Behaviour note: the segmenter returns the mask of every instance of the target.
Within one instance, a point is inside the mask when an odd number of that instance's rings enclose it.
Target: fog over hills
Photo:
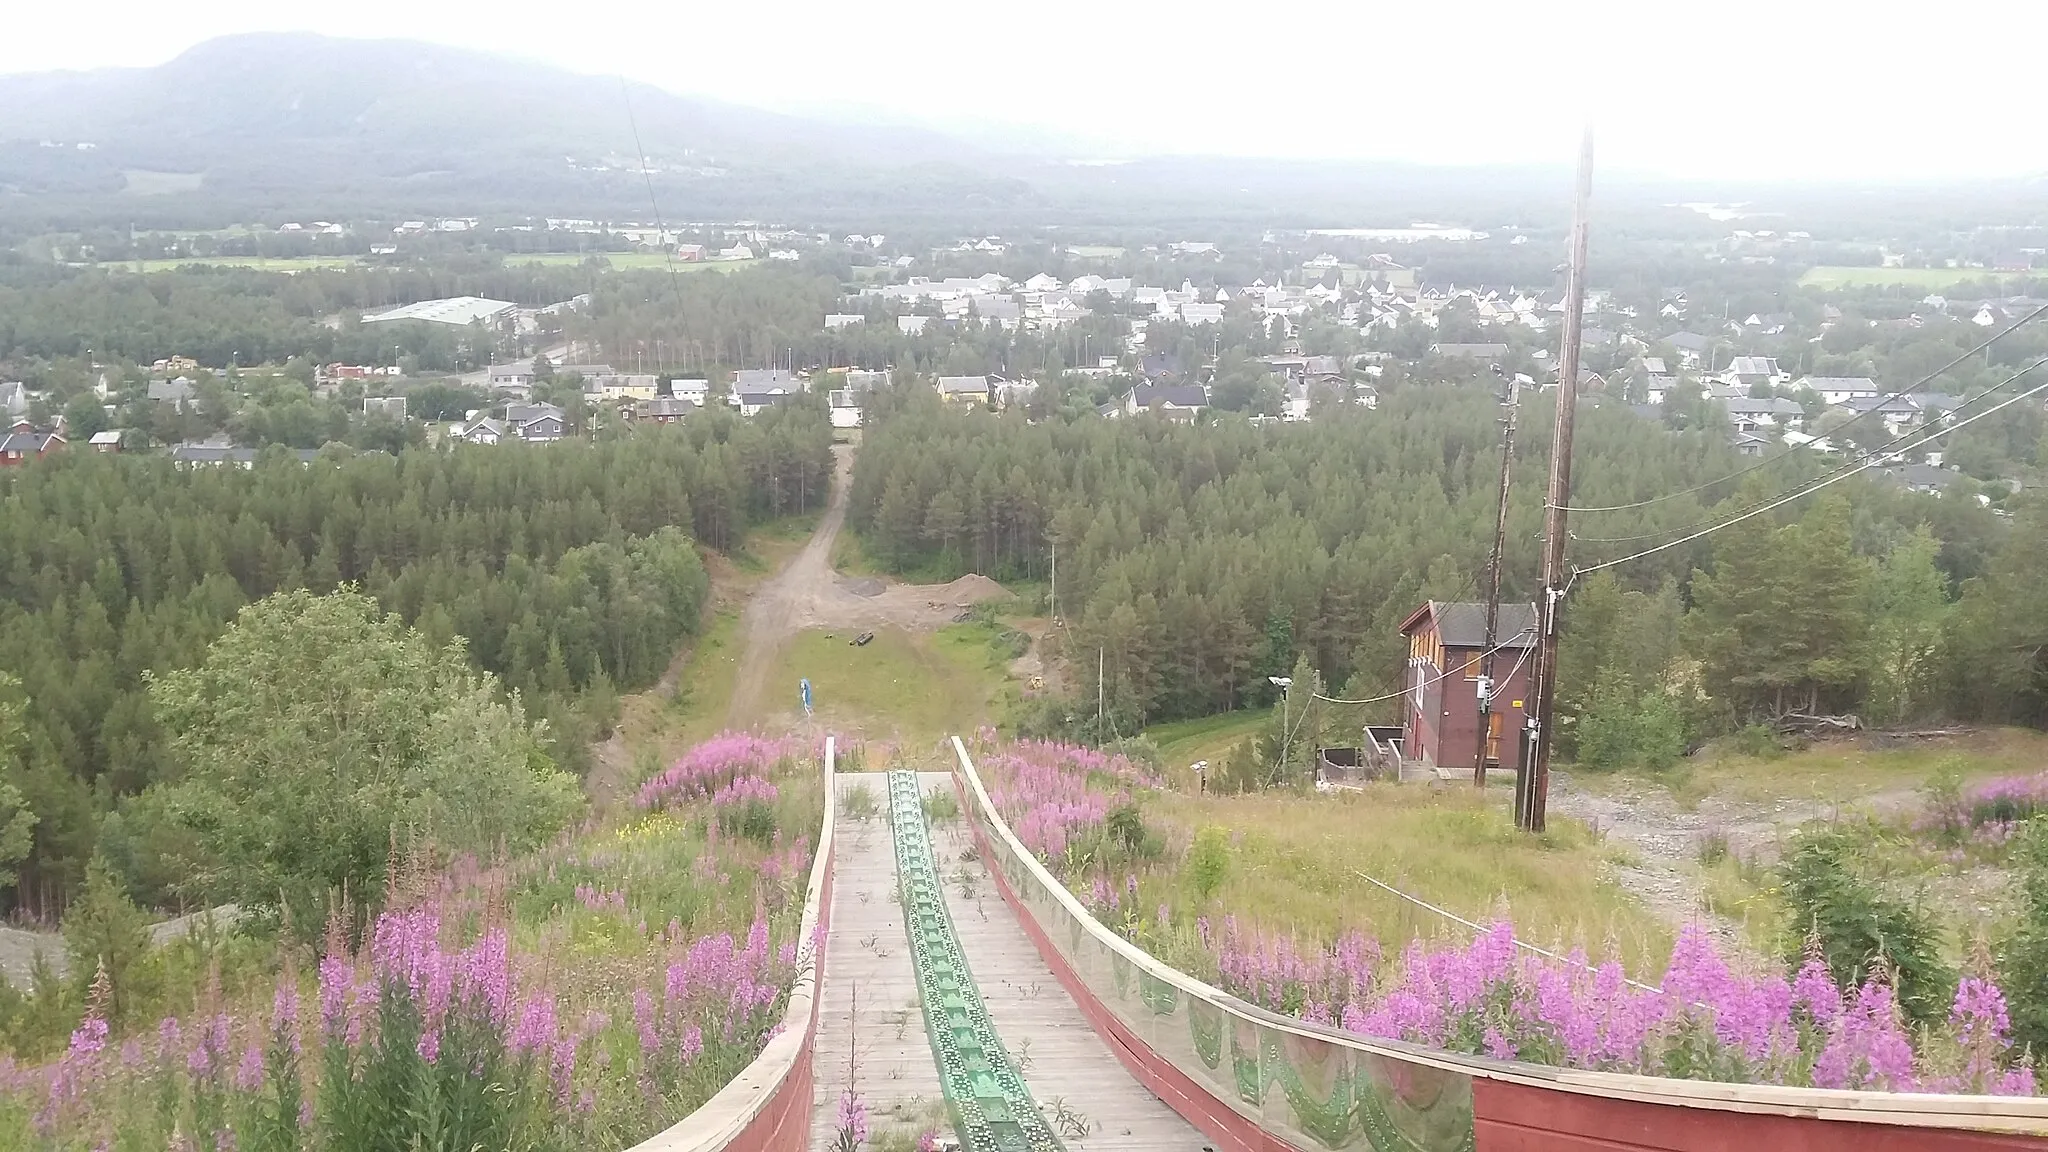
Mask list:
[[[338,39],[309,34],[247,34],[207,41],[159,67],[0,76],[0,218],[28,227],[135,223],[144,227],[209,227],[240,220],[456,215],[567,215],[619,219],[651,217],[650,190],[667,220],[752,219],[879,228],[914,222],[986,229],[1047,223],[1171,227],[1190,221],[1240,222],[1248,226],[1399,226],[1422,219],[1477,226],[1562,227],[1571,156],[1552,166],[1448,167],[1386,162],[1160,157],[1113,163],[1074,163],[1089,145],[1031,129],[880,115],[857,101],[787,115],[491,54],[412,41]],[[1639,184],[1604,173],[1599,192],[1606,211],[1657,211],[1679,199],[1746,199],[1758,189]],[[2039,189],[1980,181],[1969,195],[2037,200]],[[1864,203],[1852,212],[1884,212],[1888,206]]]

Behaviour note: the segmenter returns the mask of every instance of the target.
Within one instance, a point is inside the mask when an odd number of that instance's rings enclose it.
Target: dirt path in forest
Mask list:
[[[997,582],[973,574],[943,585],[893,584],[875,577],[849,578],[840,576],[831,565],[835,546],[846,517],[855,448],[851,445],[834,445],[835,472],[832,496],[826,512],[802,550],[756,592],[741,615],[741,638],[744,649],[727,713],[728,726],[743,726],[756,717],[769,690],[768,680],[786,643],[804,628],[898,628],[916,631],[932,630],[961,618],[975,603],[1008,595]]]

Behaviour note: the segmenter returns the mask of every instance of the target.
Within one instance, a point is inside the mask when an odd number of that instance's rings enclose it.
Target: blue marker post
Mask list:
[[[806,678],[801,678],[800,683],[801,702],[807,720],[812,714],[812,690],[810,681]]]

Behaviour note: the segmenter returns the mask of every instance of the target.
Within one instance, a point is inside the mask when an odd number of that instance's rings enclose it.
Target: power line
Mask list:
[[[1395,896],[1482,934],[1490,931],[1486,927],[1389,885],[1361,871],[1353,871],[1356,876]],[[1513,941],[1517,947],[1548,959],[1577,966],[1596,973],[1600,970],[1590,963],[1584,963],[1524,941],[1518,937]],[[1664,989],[1623,976],[1624,983],[1643,991],[1662,994]]]
[[[1576,570],[1574,576],[1589,574],[1694,541],[1759,514],[1776,508],[1876,466],[1883,458],[1875,456],[1854,468],[1829,477],[1694,533],[1632,554]],[[2048,389],[2048,383],[2043,383],[2021,392],[1980,413],[1935,431],[1912,447],[1918,447]],[[2048,356],[2043,356],[2012,379],[2048,362]]]
[[[649,198],[657,229],[657,241],[661,242],[680,323],[683,306],[672,247],[664,241],[666,229],[656,198],[651,176],[630,98],[630,89],[622,75],[620,81],[622,97],[635,145],[640,168]]]
[[[2044,314],[2048,314],[2048,304],[2043,304],[2016,321],[2009,327],[1989,337],[1905,388],[1886,396],[1875,406],[1853,417],[1835,429],[1837,433],[1855,423],[1873,415],[1884,405],[1918,391],[1980,352]],[[1787,454],[1762,460],[1721,477],[1684,489],[1644,500],[1608,506],[1569,507],[1567,511],[1577,513],[1593,513],[1629,510],[1650,506],[1696,493],[1744,476],[1787,458],[1792,454]]]
[[[1439,682],[1464,669],[1441,671],[1437,676],[1388,694],[1366,699],[1343,699],[1330,697],[1316,692],[1311,693],[1312,699],[1334,704],[1347,705],[1368,705],[1400,698],[1416,688],[1425,687]],[[1481,657],[1506,649],[1522,638],[1532,635],[1535,631],[1534,627],[1526,627],[1518,633],[1482,652]],[[1528,651],[1524,647],[1524,660]],[[1510,671],[1510,680],[1514,673]]]
[[[1858,469],[1873,460],[1882,460],[1895,454],[1894,449],[1928,430],[1923,427],[1906,431],[1879,445],[1858,451],[1848,459],[1816,477],[1796,482],[1794,488],[1826,479],[1832,482],[1833,474],[1848,469]],[[1573,536],[1574,541],[1582,543],[1631,543],[1684,532],[1714,523],[1723,515],[1716,513],[1685,524],[1637,534],[1609,537]],[[1962,400],[1951,412],[1951,416],[1994,394],[2048,361],[2048,355],[2035,360],[2004,380]]]

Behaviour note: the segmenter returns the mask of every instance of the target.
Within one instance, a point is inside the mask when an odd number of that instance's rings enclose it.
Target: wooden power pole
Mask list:
[[[1478,722],[1475,739],[1474,786],[1483,789],[1486,783],[1487,760],[1491,720],[1491,705],[1495,689],[1494,678],[1495,656],[1511,475],[1511,464],[1518,406],[1518,389],[1515,381],[1496,364],[1494,371],[1501,377],[1504,388],[1503,403],[1506,411],[1502,419],[1503,429],[1495,538],[1489,562],[1489,582],[1478,685]]]
[[[1546,495],[1543,579],[1532,681],[1534,710],[1525,733],[1525,753],[1517,780],[1516,817],[1518,826],[1533,833],[1545,831],[1550,755],[1552,746],[1560,611],[1570,578],[1565,562],[1575,414],[1579,377],[1594,139],[1590,124],[1584,133],[1578,167],[1567,273],[1564,321],[1548,486]]]

